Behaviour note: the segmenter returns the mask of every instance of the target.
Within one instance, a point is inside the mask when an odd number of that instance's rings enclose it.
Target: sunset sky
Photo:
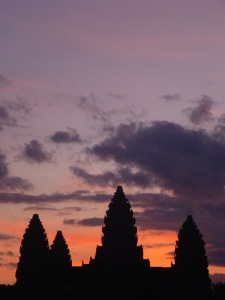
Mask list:
[[[19,0],[0,0],[0,133],[1,137],[0,152],[0,283],[15,283],[15,273],[22,236],[34,213],[38,213],[51,245],[58,229],[62,231],[71,252],[74,266],[89,262],[90,256],[94,257],[96,245],[101,245],[101,229],[105,212],[117,186],[121,185],[133,209],[138,229],[138,243],[144,245],[144,258],[149,258],[152,266],[170,266],[178,232],[188,213],[192,215],[205,239],[210,274],[225,273],[225,45],[225,0]]]

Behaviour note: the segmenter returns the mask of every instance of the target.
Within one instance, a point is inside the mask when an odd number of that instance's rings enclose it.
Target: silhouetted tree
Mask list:
[[[20,249],[20,256],[16,273],[17,284],[26,285],[31,284],[29,285],[38,284],[43,281],[48,277],[49,265],[49,246],[47,236],[44,228],[37,214],[34,214],[23,236]]]
[[[68,280],[72,266],[72,262],[69,248],[61,231],[57,231],[57,233],[54,240],[50,250],[51,269],[52,275],[55,281],[64,282]]]
[[[175,268],[177,276],[177,284],[180,291],[185,295],[189,295],[191,296],[196,295],[200,297],[204,297],[211,294],[211,282],[209,278],[208,267],[208,263],[205,248],[205,243],[202,235],[193,220],[191,215],[189,215],[186,220],[183,224],[178,234],[178,240],[176,241],[175,254]]]

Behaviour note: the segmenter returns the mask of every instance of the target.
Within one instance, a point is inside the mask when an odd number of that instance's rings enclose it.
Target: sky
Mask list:
[[[189,214],[191,214],[205,240],[210,273],[213,280],[225,280],[225,133],[225,0],[219,0],[57,0],[0,0],[0,137],[0,283],[12,284],[16,281],[15,274],[22,237],[33,214],[38,213],[51,245],[58,229],[62,231],[69,247],[74,265],[88,263],[90,258],[95,256],[96,245],[101,245],[101,229],[106,211],[117,186],[121,185],[133,209],[138,229],[138,243],[143,245],[145,258],[149,258],[151,266],[169,267],[172,262],[178,231]]]

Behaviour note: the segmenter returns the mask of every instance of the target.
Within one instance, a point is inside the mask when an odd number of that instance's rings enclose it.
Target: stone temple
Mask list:
[[[17,299],[80,299],[84,300],[95,299],[105,300],[160,299],[212,299],[212,292],[208,269],[208,264],[203,237],[192,218],[192,216],[188,216],[180,229],[174,250],[175,263],[168,267],[151,267],[149,259],[143,259],[143,246],[138,244],[136,221],[130,204],[123,191],[122,187],[118,186],[108,206],[104,220],[102,231],[101,245],[97,246],[94,258],[91,257],[89,263],[78,266],[72,266],[70,251],[61,231],[57,232],[53,245],[49,247],[45,231],[37,214],[33,216],[23,238],[20,249],[20,256],[16,274],[17,281],[15,286]]]

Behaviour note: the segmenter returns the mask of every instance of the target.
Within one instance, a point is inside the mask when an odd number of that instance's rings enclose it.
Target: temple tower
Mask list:
[[[205,242],[202,235],[199,230],[191,215],[189,215],[183,224],[179,231],[175,249],[175,265],[172,267],[175,269],[177,277],[177,290],[182,293],[185,291],[187,296],[188,295],[191,297],[204,297],[202,299],[206,299],[207,296],[211,297],[211,282],[209,276],[208,268],[208,264],[205,247]]]
[[[17,284],[28,285],[39,284],[37,283],[44,282],[48,278],[49,272],[49,246],[47,236],[44,228],[39,218],[38,214],[34,214],[28,226],[25,231],[21,244],[20,251],[20,256],[17,268],[16,273]]]
[[[106,212],[104,220],[104,224],[102,228],[102,246],[97,246],[96,251],[95,259],[91,259],[90,264],[91,264],[103,267],[107,269],[114,269],[141,268],[145,266],[149,267],[150,264],[148,259],[143,259],[143,247],[137,245],[138,240],[137,235],[137,228],[135,225],[136,221],[133,215],[133,210],[132,212],[131,206],[126,197],[121,186],[118,186],[113,198],[109,204],[109,208]]]

